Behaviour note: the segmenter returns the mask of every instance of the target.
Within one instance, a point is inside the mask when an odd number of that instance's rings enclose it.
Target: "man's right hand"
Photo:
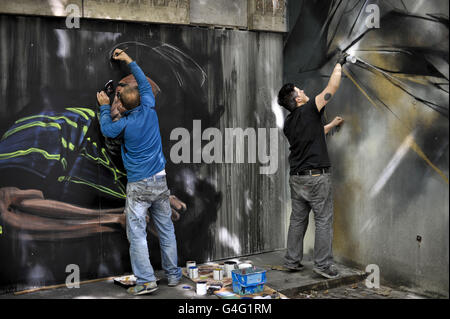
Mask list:
[[[99,91],[101,92],[97,92],[97,100],[100,106],[104,105],[108,105],[110,103],[110,99],[109,98],[104,91]]]
[[[337,63],[338,63],[342,66],[347,62],[346,58],[350,55],[344,52],[341,52],[339,56],[338,57]]]
[[[124,61],[128,64],[132,62],[133,61],[125,51],[120,49],[115,49],[113,53],[112,58],[115,60]]]

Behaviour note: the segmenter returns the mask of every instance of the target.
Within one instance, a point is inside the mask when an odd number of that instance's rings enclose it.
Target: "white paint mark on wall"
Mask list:
[[[381,174],[379,179],[371,189],[370,194],[371,199],[375,197],[381,190],[388,181],[393,174],[412,145],[414,141],[414,131],[408,135],[396,152],[395,154]]]
[[[240,242],[237,236],[235,235],[230,234],[226,228],[222,227],[219,229],[218,236],[219,242],[224,246],[229,248],[233,250],[234,254],[238,255],[241,254],[241,247]]]
[[[271,108],[276,120],[276,124],[279,129],[283,129],[284,125],[284,116],[281,107],[278,105],[277,98],[275,95],[272,99],[272,103]]]
[[[69,38],[66,31],[64,30],[59,29],[55,31],[58,41],[58,46],[57,51],[56,53],[59,58],[68,58],[70,55],[70,43]]]
[[[360,234],[364,234],[367,231],[371,229],[374,225],[377,219],[377,216],[373,216],[367,220],[361,228],[360,230]]]
[[[250,191],[247,189],[244,194],[245,200],[245,212],[248,217],[253,208],[253,202],[251,198],[250,197]]]
[[[48,271],[48,269],[43,266],[39,264],[35,264],[35,265],[31,267],[27,274],[27,280],[31,282],[42,281],[43,279],[48,280],[54,280],[54,278],[52,274]]]
[[[188,170],[185,169],[180,172],[180,176],[177,176],[177,181],[183,183],[184,183],[184,187],[187,194],[191,196],[194,196],[195,190],[195,183],[196,179],[192,172]]]
[[[85,41],[85,40],[92,41],[97,45],[95,46],[99,46],[103,44],[110,44],[108,43],[117,41],[120,36],[122,36],[122,33],[118,32],[104,32],[96,31],[88,30],[90,31],[84,30],[77,30],[81,37],[81,39]],[[93,41],[92,39],[94,36]]]
[[[201,74],[202,79],[201,82],[201,87],[203,86],[207,78],[206,73],[200,66],[197,62],[195,62],[192,58],[176,47],[168,44],[164,43],[157,47],[152,49],[157,52],[171,61],[186,69],[189,69],[189,66],[183,61],[189,60]],[[175,75],[180,83],[180,78],[177,71]],[[184,85],[181,81],[180,86]]]

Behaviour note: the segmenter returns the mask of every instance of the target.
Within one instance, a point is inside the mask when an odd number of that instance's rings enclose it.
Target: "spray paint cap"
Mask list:
[[[346,57],[346,62],[354,64],[357,62],[357,58],[355,56],[351,55],[350,55]]]

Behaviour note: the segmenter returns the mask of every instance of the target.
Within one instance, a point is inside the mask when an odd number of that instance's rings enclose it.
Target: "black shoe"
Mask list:
[[[321,270],[317,268],[313,268],[313,271],[318,274],[324,277],[331,279],[337,278],[339,277],[339,273],[335,266],[333,265],[332,265],[327,268],[323,270]]]
[[[296,265],[298,266],[293,266],[284,264],[284,267],[290,271],[299,271],[303,270],[304,266],[301,264]]]

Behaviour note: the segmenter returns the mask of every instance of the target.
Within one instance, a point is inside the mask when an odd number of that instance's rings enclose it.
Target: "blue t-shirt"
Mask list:
[[[104,136],[114,138],[118,136],[123,132],[124,142],[121,147],[121,152],[124,165],[127,172],[127,178],[129,182],[135,182],[152,176],[164,169],[166,161],[162,151],[162,145],[157,114],[155,110],[155,98],[150,84],[140,67],[134,61],[129,64],[130,69],[138,84],[141,104],[137,107],[124,113],[124,116],[117,121],[113,123],[110,113],[110,105],[102,105],[100,108],[100,120],[101,130]]]

